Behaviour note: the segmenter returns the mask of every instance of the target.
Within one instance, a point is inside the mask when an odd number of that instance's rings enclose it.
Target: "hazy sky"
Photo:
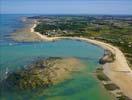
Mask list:
[[[132,16],[132,0],[0,0],[0,12],[3,13],[33,13],[50,14],[131,14]]]

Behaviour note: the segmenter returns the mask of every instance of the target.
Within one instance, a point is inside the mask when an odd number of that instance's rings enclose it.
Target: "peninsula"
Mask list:
[[[105,16],[97,16],[91,17],[87,16],[81,17],[73,17],[55,16],[55,18],[46,17],[40,16],[42,17],[30,17],[29,19],[33,20],[34,21],[31,28],[30,27],[30,32],[35,34],[35,35],[39,37],[39,40],[38,38],[33,40],[39,41],[37,40],[45,41],[54,41],[60,39],[68,39],[79,40],[94,44],[95,45],[99,46],[109,51],[114,55],[114,59],[111,63],[106,61],[103,65],[103,71],[106,76],[115,84],[119,87],[121,92],[125,95],[132,99],[132,95],[131,90],[132,92],[132,87],[130,87],[132,83],[132,76],[131,63],[132,59],[131,58],[131,49],[132,44],[131,40],[132,38],[131,34],[129,37],[128,33],[129,35],[131,32],[131,24],[128,22],[131,22],[131,17],[126,17],[125,19],[121,17]],[[125,31],[127,35],[123,35],[119,36],[121,37],[117,42],[114,38],[120,35],[118,33],[119,31],[121,35]],[[123,26],[122,24],[124,20],[125,24]],[[112,31],[111,32],[108,28],[110,27]],[[116,22],[112,22],[112,18],[114,21]],[[127,36],[128,40],[125,40]],[[105,32],[107,33],[103,34],[101,34]],[[120,21],[119,23],[116,21]],[[127,50],[124,48],[128,48]],[[85,19],[88,18],[89,20]],[[61,21],[64,20],[65,18],[65,21]],[[115,34],[114,35],[114,36],[111,35]],[[102,22],[100,21],[103,20]],[[111,28],[114,27],[116,28]],[[125,52],[127,53],[122,53]]]

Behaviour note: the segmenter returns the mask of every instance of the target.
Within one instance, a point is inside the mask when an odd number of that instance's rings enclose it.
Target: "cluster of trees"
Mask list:
[[[43,23],[38,24],[36,28],[35,27],[35,31],[42,33],[43,33],[49,30],[63,30],[61,31],[66,30],[76,32],[78,32],[85,31],[85,30],[87,23],[85,22],[68,22],[64,23],[62,22],[58,23],[54,23],[50,24],[45,23],[41,22]]]

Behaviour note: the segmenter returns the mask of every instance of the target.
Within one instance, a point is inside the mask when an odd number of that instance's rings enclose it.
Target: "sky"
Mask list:
[[[0,0],[0,13],[4,13],[9,14],[7,13],[22,14],[105,14],[128,15],[132,15],[132,0]]]

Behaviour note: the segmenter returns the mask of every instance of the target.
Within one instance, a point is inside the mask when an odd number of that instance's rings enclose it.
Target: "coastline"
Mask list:
[[[34,32],[31,32],[31,27],[32,29],[33,25],[34,22],[27,21],[26,23],[24,22],[26,25],[21,29],[16,30],[18,31],[13,32],[10,38],[11,38],[15,41],[20,42],[32,42],[30,41],[35,42],[39,42],[44,40],[37,34],[34,34]]]
[[[125,95],[132,99],[132,92],[131,94],[132,88],[131,86],[132,82],[132,71],[129,66],[128,67],[127,61],[124,55],[119,49],[120,48],[118,48],[107,43],[101,42],[96,40],[92,40],[87,38],[79,37],[48,37],[39,33],[40,32],[35,32],[34,29],[37,25],[36,21],[33,25],[33,28],[32,26],[30,30],[33,34],[34,33],[40,37],[43,41],[52,41],[60,39],[68,39],[79,40],[94,44],[95,45],[102,47],[104,49],[111,51],[115,56],[115,61],[113,62],[104,64],[103,67],[104,70],[103,71],[106,76],[109,77],[112,82],[118,86]]]

